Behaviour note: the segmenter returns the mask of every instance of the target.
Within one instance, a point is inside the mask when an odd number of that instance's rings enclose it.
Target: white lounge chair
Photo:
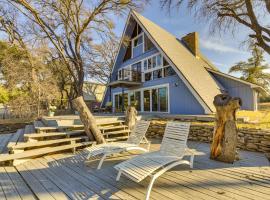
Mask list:
[[[97,158],[95,157],[101,158],[99,163],[97,169],[100,169],[103,163],[106,158],[107,157],[114,154],[133,150],[139,150],[144,152],[148,152],[150,147],[150,142],[146,139],[145,135],[150,124],[150,121],[145,121],[141,120],[136,123],[136,124],[134,128],[130,134],[127,140],[128,141],[120,142],[114,142],[103,144],[98,145],[94,145],[86,149],[89,153],[87,157],[87,160],[91,158]],[[140,144],[143,140],[147,143],[148,143],[148,148],[146,149],[139,146]]]
[[[146,196],[146,200],[149,200],[151,190],[154,182],[158,177],[170,169],[178,165],[182,164],[186,164],[193,168],[194,153],[190,152],[190,161],[186,160],[182,160],[187,150],[187,144],[186,146],[190,125],[190,123],[182,122],[168,122],[165,131],[161,146],[159,151],[152,152],[139,155],[121,163],[116,165],[115,168],[119,171],[116,180],[119,181],[121,174],[123,174],[135,182],[139,182],[146,178],[146,177],[151,176],[152,178],[148,187]]]

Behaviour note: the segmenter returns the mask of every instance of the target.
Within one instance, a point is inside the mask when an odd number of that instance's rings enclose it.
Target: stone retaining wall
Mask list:
[[[261,129],[247,128],[241,128],[238,132],[238,147],[241,149],[253,151],[263,152],[268,153],[270,152],[270,130]],[[189,140],[205,142],[209,142],[208,143],[212,141],[212,136],[214,127],[210,125],[196,124],[192,124],[190,129]],[[152,120],[149,128],[147,134],[148,137],[162,137],[163,134],[165,129],[166,121],[166,120],[161,119],[163,120]]]
[[[26,127],[24,126],[28,124],[26,123],[13,123],[11,124],[0,124],[0,134],[4,134],[13,133],[17,131],[17,130]]]

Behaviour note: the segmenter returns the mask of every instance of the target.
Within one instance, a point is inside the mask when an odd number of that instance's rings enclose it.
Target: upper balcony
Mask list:
[[[113,87],[111,88],[121,87],[128,88],[135,87],[141,85],[142,81],[142,72],[136,70],[124,69],[120,69],[117,74],[113,75],[112,74],[111,80],[114,80],[107,85]]]

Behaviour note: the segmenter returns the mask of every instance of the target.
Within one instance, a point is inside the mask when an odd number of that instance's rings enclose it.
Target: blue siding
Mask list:
[[[257,99],[254,98],[254,93],[255,91],[248,85],[232,79],[213,73],[212,72],[213,77],[220,83],[221,83],[224,88],[231,96],[236,97],[240,97],[242,100],[243,105],[242,105],[241,109],[248,110],[254,110],[254,109]]]
[[[142,54],[143,54],[143,45],[140,45],[134,48],[133,49],[133,57],[136,57]]]
[[[168,77],[154,80],[150,81],[144,82],[140,88],[144,88],[154,86],[156,86],[168,83],[169,84],[170,104],[170,114],[204,114],[204,110],[203,108],[188,89],[180,78],[176,75],[174,76]],[[113,98],[113,93],[123,92],[121,88],[116,88],[112,90],[112,96]]]

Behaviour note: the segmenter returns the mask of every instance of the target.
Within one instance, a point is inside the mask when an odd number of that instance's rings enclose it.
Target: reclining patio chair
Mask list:
[[[180,122],[168,122],[165,131],[163,139],[159,151],[156,151],[139,155],[121,163],[120,163],[113,167],[118,170],[117,181],[120,179],[121,174],[123,174],[135,182],[139,182],[146,178],[146,177],[151,176],[152,178],[148,187],[146,196],[146,200],[149,200],[150,194],[154,181],[161,175],[172,168],[178,165],[185,164],[190,165],[191,168],[193,168],[194,153],[190,152],[191,154],[190,161],[182,159],[187,151],[187,140],[189,132],[190,123]]]
[[[136,124],[134,128],[130,134],[127,140],[128,141],[118,142],[113,142],[104,144],[94,145],[86,149],[89,153],[87,157],[87,161],[91,158],[101,158],[99,163],[97,169],[100,169],[103,163],[106,158],[107,157],[117,153],[120,153],[133,150],[139,150],[144,152],[148,152],[150,147],[150,142],[146,139],[145,135],[150,124],[150,121],[145,121],[141,120],[136,123]],[[139,146],[140,144],[143,140],[147,143],[148,143],[148,148],[146,149]]]

